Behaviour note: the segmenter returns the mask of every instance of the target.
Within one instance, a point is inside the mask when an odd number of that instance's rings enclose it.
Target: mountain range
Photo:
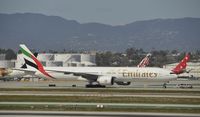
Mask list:
[[[29,47],[36,49],[43,50],[82,50],[117,51],[123,51],[128,48],[134,47],[135,48],[141,48],[147,51],[156,50],[173,50],[175,49],[181,51],[194,51],[200,49],[200,18],[190,18],[168,19],[157,19],[141,21],[138,21],[124,25],[118,25],[114,26],[105,24],[97,23],[80,23],[74,20],[68,20],[58,16],[49,16],[41,14],[29,13],[24,13],[6,14],[0,13],[0,48],[8,48],[17,49],[20,43],[25,43]]]

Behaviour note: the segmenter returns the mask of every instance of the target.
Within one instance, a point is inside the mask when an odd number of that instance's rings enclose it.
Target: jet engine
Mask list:
[[[116,84],[121,85],[130,85],[131,83],[132,82],[127,82],[115,81]]]
[[[114,79],[116,78],[109,76],[100,76],[97,80],[97,82],[101,85],[113,85],[114,83]]]

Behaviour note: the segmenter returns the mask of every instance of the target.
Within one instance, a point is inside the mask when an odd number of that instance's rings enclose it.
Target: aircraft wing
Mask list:
[[[79,76],[84,79],[85,79],[89,82],[89,85],[91,85],[90,83],[95,82],[97,82],[102,85],[113,85],[114,83],[114,81],[115,77],[113,76],[104,75],[100,74],[97,72],[87,72],[75,71],[59,70],[54,70],[50,69],[48,70],[46,69],[47,72],[54,72],[67,74],[71,74],[75,76]],[[131,83],[126,83],[124,84],[124,82],[117,82],[120,83],[123,85],[129,85]]]
[[[63,70],[64,71],[60,70],[45,70],[48,72],[55,72],[67,74],[73,74],[75,76],[80,76],[88,80],[95,80],[99,77],[97,76],[102,76],[100,75],[95,72],[96,73],[92,73],[78,72],[75,71],[71,72],[73,71],[69,71]]]
[[[35,74],[36,70],[30,69],[17,68],[13,68],[10,70],[13,70],[24,71],[25,73],[29,74],[32,73],[30,74]]]

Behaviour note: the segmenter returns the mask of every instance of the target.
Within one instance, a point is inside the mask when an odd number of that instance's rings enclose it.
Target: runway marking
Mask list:
[[[200,108],[200,105],[188,104],[154,104],[138,103],[127,103],[129,104],[125,103],[90,103],[74,102],[0,102],[0,104],[9,105],[13,105],[11,104],[16,105],[74,105],[89,106],[94,106],[98,105],[111,106],[117,107],[121,106],[132,107],[171,107],[186,108]]]
[[[59,116],[99,116],[97,117],[103,116],[103,117],[107,116],[111,117],[112,116],[119,117],[123,116],[124,117],[131,117],[135,116],[140,117],[153,117],[151,116],[158,117],[199,117],[200,115],[198,114],[191,114],[183,113],[185,114],[175,113],[157,113],[141,112],[95,112],[87,111],[89,112],[82,111],[76,112],[78,111],[0,111],[0,115],[19,115],[34,116],[52,116],[50,117]]]
[[[188,96],[190,95],[172,95],[174,94],[163,95],[155,94],[157,95],[143,94],[102,94],[92,93],[90,94],[81,92],[79,93],[75,92],[77,93],[71,93],[71,92],[67,94],[61,93],[51,93],[45,92],[41,93],[40,91],[40,93],[34,92],[2,92],[4,93],[0,93],[0,96],[6,95],[11,96],[22,96],[20,95],[27,96],[81,96],[96,97],[158,97],[163,98],[161,97],[176,98],[200,98],[200,96],[198,95]]]
[[[141,117],[153,117],[151,116],[159,117],[163,117],[161,116],[168,117],[199,117],[199,114],[186,114],[170,113],[158,113],[138,112],[93,112],[89,111],[87,112],[79,111],[81,112],[73,111],[0,111],[0,115],[21,115],[34,116],[32,115],[39,116],[70,116],[99,116],[97,117],[104,116],[113,116],[122,117],[120,116],[126,117],[130,117],[134,116]]]

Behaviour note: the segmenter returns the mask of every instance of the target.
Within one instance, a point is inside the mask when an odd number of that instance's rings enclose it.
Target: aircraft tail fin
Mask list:
[[[185,72],[187,65],[187,63],[190,59],[190,55],[187,53],[185,56],[177,66],[173,69],[172,68],[172,73],[175,74],[180,74],[184,72]]]
[[[25,62],[26,66],[29,67],[27,66],[32,67],[30,68],[37,70],[35,71],[40,71],[41,73],[47,77],[54,78],[46,72],[42,64],[36,57],[24,44],[20,44],[20,49],[23,55]]]
[[[24,64],[19,68],[27,69],[28,68],[24,60]],[[34,53],[34,55],[37,59],[38,54],[39,53]]]
[[[139,67],[146,67],[149,63],[149,58],[152,56],[150,55],[152,54],[148,53],[145,58],[143,58],[141,62],[136,66]]]

